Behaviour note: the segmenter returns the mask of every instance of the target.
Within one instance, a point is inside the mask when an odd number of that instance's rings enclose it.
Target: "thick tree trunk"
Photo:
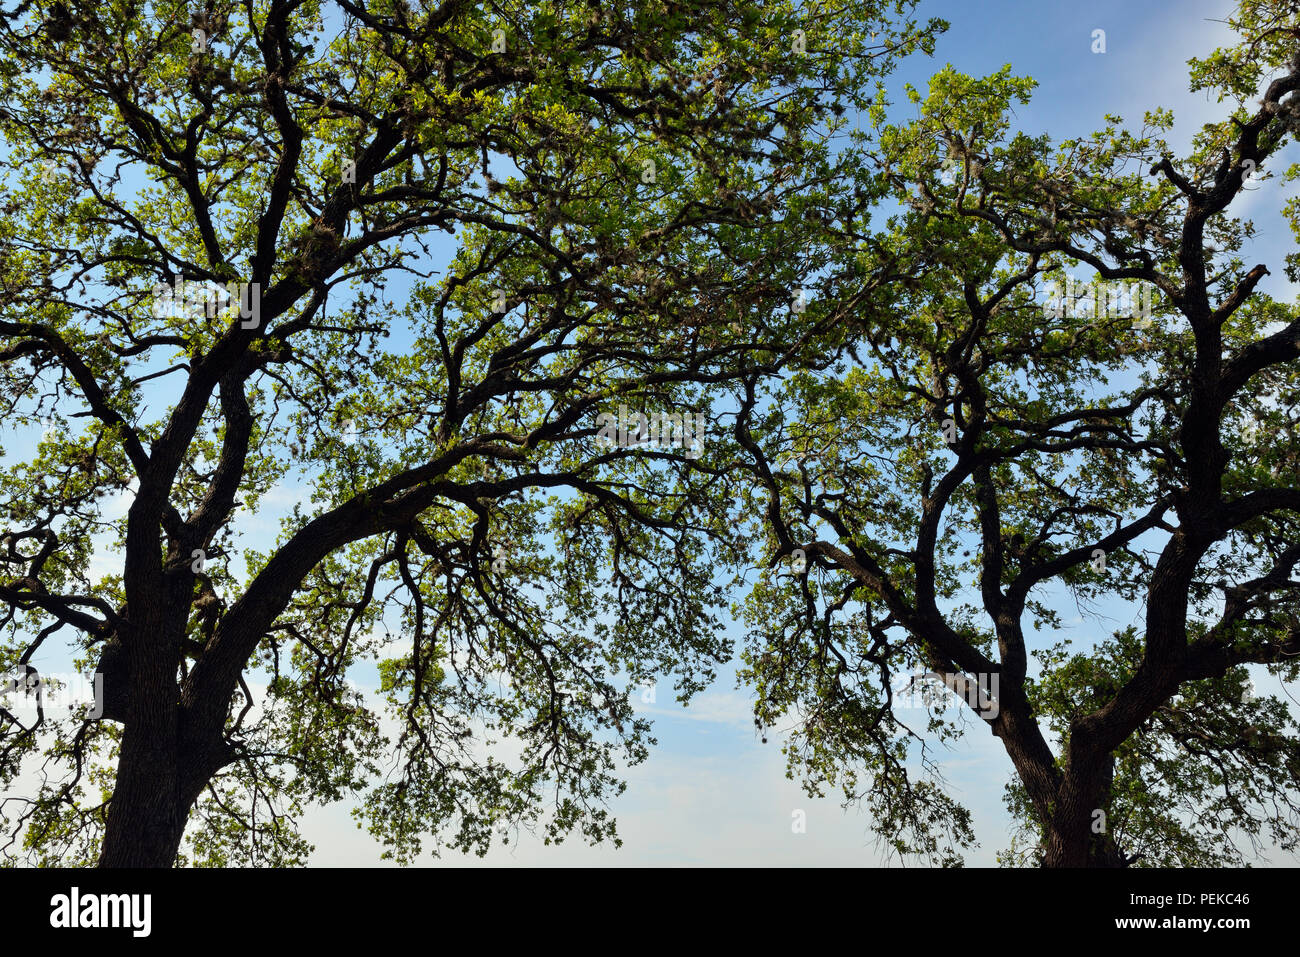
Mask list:
[[[1019,689],[1013,685],[1004,691],[1001,710],[993,726],[994,733],[1000,738],[1028,795],[1036,818],[1046,823],[1047,839],[1043,864],[1049,867],[1123,867],[1124,856],[1108,833],[1093,831],[1098,819],[1093,812],[1108,809],[1113,776],[1113,762],[1108,754],[1098,758],[1075,745],[1069,770],[1063,773],[1046,743]]]
[[[174,864],[180,845],[192,800],[186,801],[181,791],[175,722],[169,727],[138,723],[129,724],[124,732],[115,784],[99,861],[100,867],[139,867],[166,868]]]
[[[124,726],[115,782],[98,863],[102,867],[173,867],[192,806],[221,761],[224,710],[216,709],[217,722],[201,733],[181,702],[176,677],[177,662],[185,625],[184,592],[160,588],[165,600],[140,604],[142,625],[128,629],[106,647],[100,666],[105,670],[106,719],[120,721]]]
[[[191,810],[211,777],[222,765],[224,752],[218,735],[199,736],[186,733],[185,713],[175,705],[161,722],[129,723],[123,737],[113,797],[110,804],[106,830],[99,860],[100,867],[172,867],[175,862]]]
[[[1125,857],[1111,835],[1108,818],[1114,767],[1112,755],[1078,747],[1072,739],[1069,763],[1058,791],[1054,812],[1050,820],[1043,864],[1048,868],[1125,867]]]
[[[1115,868],[1127,866],[1124,855],[1109,834],[1092,832],[1092,813],[1090,809],[1081,820],[1077,812],[1055,819],[1050,825],[1043,866],[1049,868]]]

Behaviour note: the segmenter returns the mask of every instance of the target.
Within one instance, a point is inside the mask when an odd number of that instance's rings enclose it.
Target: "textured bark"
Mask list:
[[[99,861],[100,867],[172,867],[176,859],[191,809],[213,773],[224,763],[225,749],[220,737],[220,725],[209,726],[204,734],[180,703],[169,663],[149,668],[132,661],[130,711],[126,717],[114,789]]]
[[[104,867],[171,867],[175,862],[190,810],[211,775],[221,766],[224,750],[221,735],[226,709],[214,709],[212,718],[200,725],[183,707],[176,680],[193,592],[194,576],[175,548],[163,562],[156,519],[162,498],[155,485],[145,484],[134,502],[128,531],[125,581],[128,599],[125,627],[107,643],[100,665],[105,675],[106,716],[124,726],[115,782],[98,864]]]
[[[174,710],[171,715],[163,714],[129,724],[124,732],[115,785],[99,862],[100,867],[170,867],[176,859],[191,802],[184,802],[180,787],[178,743]]]
[[[1113,759],[1111,755],[1071,745],[1070,763],[1063,777],[1049,824],[1043,864],[1049,868],[1125,867],[1125,857],[1108,831],[1110,792],[1113,779]],[[1105,813],[1108,818],[1098,818],[1098,811]]]

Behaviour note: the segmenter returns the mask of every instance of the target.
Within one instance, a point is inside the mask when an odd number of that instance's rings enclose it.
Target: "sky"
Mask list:
[[[653,720],[658,743],[645,763],[625,770],[626,792],[610,802],[624,846],[587,846],[577,837],[550,847],[526,831],[481,858],[444,850],[441,857],[422,856],[420,865],[544,866],[869,866],[905,863],[885,857],[872,838],[868,812],[831,796],[813,799],[786,775],[782,729],[770,730],[765,744],[754,728],[750,691],[736,686],[734,664],[723,668],[719,680],[684,708],[676,704],[666,683],[658,686],[653,704],[633,695],[634,706]],[[1224,112],[1205,95],[1188,93],[1187,61],[1229,41],[1227,0],[1175,0],[1168,2],[1037,0],[986,2],[921,2],[918,17],[940,16],[951,24],[932,57],[913,57],[890,79],[894,102],[902,102],[905,81],[925,92],[929,76],[947,64],[973,76],[993,72],[1009,62],[1014,73],[1039,81],[1031,103],[1016,108],[1019,129],[1032,134],[1047,133],[1057,140],[1101,129],[1105,114],[1119,114],[1136,126],[1145,110],[1168,106],[1176,116],[1173,146],[1183,146],[1200,125]],[[968,865],[994,866],[996,853],[1007,846],[1011,821],[1002,804],[1003,788],[1013,772],[1000,744],[983,726],[974,726],[950,751],[935,755],[952,794],[971,811],[979,846],[965,856]],[[354,822],[346,802],[308,811],[302,822],[303,835],[317,847],[309,862],[317,866],[380,866],[382,848]],[[1256,243],[1263,261],[1278,263],[1293,241],[1277,214],[1282,201],[1277,190],[1261,189],[1243,205],[1260,227]],[[250,523],[244,545],[262,548],[271,542],[280,517],[304,500],[304,486],[281,485],[264,499],[264,513]],[[1065,633],[1087,643],[1106,636],[1063,602]],[[1131,610],[1099,607],[1109,629],[1132,623]],[[1275,295],[1294,294],[1276,267],[1261,288]],[[115,555],[96,555],[101,572],[113,568]],[[742,628],[733,622],[728,631],[739,648]],[[1266,682],[1257,680],[1261,692],[1282,693]],[[1273,863],[1294,864],[1294,859],[1275,854]],[[1104,31],[1104,52],[1096,52],[1099,31]],[[11,455],[25,450],[7,442]]]

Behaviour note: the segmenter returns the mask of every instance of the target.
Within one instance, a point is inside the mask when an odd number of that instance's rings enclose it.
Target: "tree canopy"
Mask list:
[[[733,655],[723,632],[728,604],[750,624],[744,662],[760,727],[795,719],[788,758],[812,791],[834,783],[873,808],[873,829],[892,851],[955,864],[974,840],[969,813],[944,788],[926,744],[973,730],[998,736],[1016,772],[1006,802],[1024,829],[1003,859],[1056,866],[1232,863],[1265,843],[1295,847],[1300,729],[1282,700],[1244,695],[1247,664],[1295,679],[1300,641],[1297,427],[1300,315],[1257,288],[1273,266],[1295,280],[1300,259],[1247,265],[1252,225],[1234,212],[1245,191],[1269,180],[1296,131],[1300,20],[1285,0],[1243,0],[1232,21],[1241,43],[1192,63],[1191,82],[1227,105],[1182,158],[1168,146],[1169,111],[1061,143],[1016,129],[1013,108],[1034,86],[1009,68],[978,78],[945,67],[896,111],[884,91],[903,56],[930,51],[943,22],[918,20],[911,2],[462,2],[24,2],[0,10],[0,397],[8,423],[45,428],[30,455],[5,455],[0,505],[0,664],[51,699],[60,661],[102,676],[98,707],[0,709],[6,859],[115,866],[303,863],[312,849],[296,827],[307,805],[348,799],[387,853],[407,862],[430,844],[481,853],[513,826],[618,841],[605,803],[654,742],[626,688],[668,674],[685,702]],[[1131,603],[1141,622],[1083,649],[1053,638],[1058,596]],[[897,696],[925,674],[961,693],[975,722],[927,709],[913,728]],[[372,668],[383,700],[362,696],[350,682]],[[250,530],[278,519],[274,545],[250,547]],[[281,510],[294,484],[309,500]]]
[[[836,783],[874,809],[874,829],[891,849],[952,864],[974,840],[969,813],[945,791],[930,743],[986,726],[1000,740],[1016,771],[1006,799],[1023,830],[1004,860],[1057,866],[1238,864],[1266,846],[1296,847],[1300,730],[1285,700],[1248,694],[1247,663],[1294,681],[1300,652],[1300,492],[1296,487],[1300,314],[1256,288],[1271,269],[1296,279],[1296,253],[1249,266],[1242,253],[1254,226],[1232,212],[1245,194],[1277,174],[1282,148],[1296,136],[1300,26],[1293,3],[1245,2],[1232,21],[1241,43],[1192,63],[1192,86],[1226,102],[1223,119],[1200,130],[1190,155],[1177,159],[1164,139],[1173,116],[1156,108],[1136,133],[1115,116],[1095,135],[1057,143],[1013,129],[1013,104],[1027,101],[1033,82],[1004,71],[977,79],[944,69],[914,99],[918,117],[907,124],[880,123],[872,177],[889,190],[898,210],[870,244],[852,249],[859,273],[888,258],[921,263],[892,322],[855,324],[828,342],[822,362],[748,381],[741,423],[768,543],[769,571],[748,600],[754,635],[747,656],[763,723],[798,717],[788,758],[813,789]],[[1052,639],[1064,595],[1100,626],[1099,600],[1129,608],[1136,622],[1087,648]],[[956,691],[967,707],[897,708],[911,678],[926,675]],[[854,269],[829,298],[856,294]]]
[[[10,784],[26,759],[57,767],[30,797],[5,801],[13,841],[31,860],[165,866],[178,856],[195,863],[302,861],[307,848],[292,825],[305,803],[362,794],[371,830],[404,860],[433,832],[455,847],[484,849],[496,825],[544,820],[549,835],[614,836],[600,801],[615,786],[613,754],[644,758],[648,728],[610,681],[673,671],[686,698],[723,658],[710,556],[720,502],[734,497],[698,424],[740,354],[762,365],[800,340],[798,312],[767,309],[765,325],[741,324],[755,302],[791,301],[791,279],[818,239],[798,224],[827,199],[838,161],[826,145],[827,119],[867,107],[869,80],[932,35],[908,20],[880,21],[874,3],[827,3],[810,13],[719,4],[460,3],[59,3],[4,12],[1,126],[7,145],[2,249],[4,397],[13,422],[54,422],[34,458],[5,468],[4,663],[26,669],[58,640],[104,676],[104,714],[6,716],[3,774]],[[292,472],[311,482],[312,505],[288,515],[272,552],[239,554],[240,516],[264,514],[266,497]],[[655,448],[597,442],[597,417],[623,405],[661,417],[666,432]],[[345,682],[355,664],[376,661],[399,733],[393,741]],[[494,735],[515,741],[519,758],[505,765],[483,746]],[[91,573],[97,542],[121,560],[111,575]],[[268,683],[257,708],[248,681]]]

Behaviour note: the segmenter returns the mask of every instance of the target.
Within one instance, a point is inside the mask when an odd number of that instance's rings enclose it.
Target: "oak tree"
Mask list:
[[[977,79],[946,68],[913,97],[916,121],[880,127],[875,162],[857,174],[863,189],[889,189],[897,206],[881,234],[864,221],[827,282],[827,299],[845,301],[864,292],[860,275],[903,260],[921,267],[896,290],[892,315],[866,311],[827,338],[821,359],[748,379],[736,427],[767,542],[767,571],[748,600],[752,632],[745,672],[758,691],[758,723],[796,722],[788,760],[814,791],[833,783],[874,809],[873,829],[890,850],[955,864],[974,839],[969,812],[946,790],[932,746],[968,732],[996,735],[1016,772],[1006,799],[1022,830],[1003,860],[1059,866],[1236,864],[1271,846],[1293,850],[1300,834],[1300,729],[1282,697],[1250,694],[1248,666],[1294,681],[1300,656],[1300,323],[1296,305],[1261,291],[1267,274],[1297,278],[1297,253],[1270,249],[1266,263],[1246,259],[1254,226],[1237,211],[1251,194],[1270,197],[1299,171],[1281,160],[1300,128],[1300,17],[1290,1],[1244,0],[1230,20],[1240,42],[1192,63],[1192,86],[1226,103],[1222,120],[1203,127],[1182,159],[1164,141],[1172,115],[1154,108],[1136,132],[1112,116],[1100,133],[1059,143],[1015,129],[1014,103],[1026,101],[1034,84],[1004,71]],[[1098,637],[1081,645],[1056,634],[1072,604]],[[917,692],[916,681],[937,684],[938,703]],[[1300,236],[1295,200],[1283,212]]]
[[[618,788],[615,759],[641,760],[650,740],[623,687],[671,671],[686,698],[727,652],[717,626],[714,546],[734,491],[725,468],[711,467],[714,396],[737,368],[769,368],[807,344],[809,325],[789,304],[818,249],[843,163],[827,145],[827,126],[871,106],[873,80],[934,33],[900,15],[908,5],[836,0],[809,6],[716,2],[284,0],[22,2],[0,12],[0,126],[6,145],[0,233],[0,396],[7,425],[48,427],[32,455],[7,457],[0,500],[0,656],[25,684],[0,715],[7,853],[45,864],[300,863],[311,850],[294,825],[307,804],[355,797],[372,832],[404,861],[432,834],[445,845],[484,852],[499,827],[541,825],[552,840],[576,828],[593,840],[615,836],[601,801]],[[599,444],[597,418],[620,406],[665,417],[706,415],[703,443]],[[24,692],[75,664],[103,675],[102,711],[21,707]],[[366,662],[376,668],[386,710],[348,684]],[[281,521],[272,547],[240,543],[270,516]],[[282,505],[297,480],[310,500]]]

